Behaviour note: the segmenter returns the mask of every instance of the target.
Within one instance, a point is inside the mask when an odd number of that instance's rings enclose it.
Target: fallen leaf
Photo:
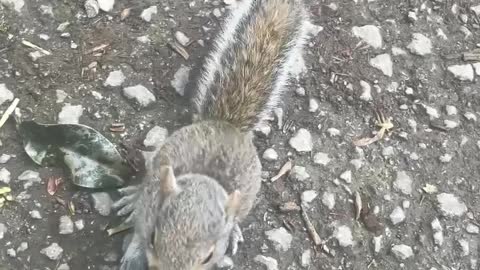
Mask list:
[[[53,178],[55,177],[51,177],[48,179],[47,186],[47,191],[49,194],[53,196],[57,191],[59,187],[63,182],[63,181],[61,177]]]
[[[380,133],[376,133],[378,134],[373,137],[369,138],[363,138],[353,141],[353,144],[358,147],[367,146],[379,140],[381,136],[377,135]]]

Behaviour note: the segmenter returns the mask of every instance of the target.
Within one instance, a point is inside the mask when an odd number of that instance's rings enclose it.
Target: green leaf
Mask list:
[[[36,163],[42,166],[65,166],[69,169],[74,184],[87,188],[109,188],[122,186],[129,175],[130,171],[125,161],[112,143],[97,131],[87,126],[78,124],[40,124],[33,121],[23,121],[17,125],[19,132],[23,138],[24,149],[31,159]]]

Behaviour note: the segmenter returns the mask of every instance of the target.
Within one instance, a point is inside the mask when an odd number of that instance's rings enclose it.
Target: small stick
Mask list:
[[[292,167],[292,163],[293,162],[289,161],[283,165],[277,174],[278,175],[273,176],[270,180],[272,182],[276,181],[284,175],[291,171]]]
[[[302,205],[301,214],[301,215],[304,221],[308,232],[309,232],[310,236],[314,242],[316,246],[318,246],[322,245],[322,241],[320,237],[314,227],[303,206]]]
[[[102,44],[100,45],[95,47],[85,52],[85,54],[89,54],[94,52],[102,50],[109,46],[111,44]]]
[[[169,42],[168,44],[170,48],[180,55],[186,60],[188,60],[190,56],[189,55],[187,51],[180,45],[176,42]]]
[[[47,55],[51,55],[51,52],[48,51],[28,41],[24,40],[22,40],[22,44],[28,47],[33,48],[40,51],[44,54]]]
[[[0,120],[0,128],[2,127],[12,113],[13,113],[19,102],[19,99],[17,98],[15,98],[11,105],[10,105],[4,113]]]
[[[133,225],[130,225],[123,223],[113,228],[107,230],[108,236],[111,236],[130,229],[133,228]]]

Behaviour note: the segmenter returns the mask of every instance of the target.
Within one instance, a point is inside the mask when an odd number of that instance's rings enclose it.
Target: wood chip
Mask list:
[[[187,60],[189,59],[189,55],[187,51],[178,43],[174,41],[175,42],[170,42],[168,43],[169,47],[173,50],[178,54],[182,56],[185,60]]]
[[[20,99],[16,98],[14,100],[4,113],[0,119],[0,129],[3,126],[9,117],[15,110],[19,102],[19,100]]]
[[[276,175],[269,180],[272,182],[273,182],[279,179],[283,176],[291,171],[293,165],[291,161],[290,160],[284,164]]]
[[[37,50],[41,52],[46,55],[51,55],[51,51],[50,53],[49,51],[42,48],[37,45],[34,44],[28,41],[24,40],[22,40],[22,44],[26,46]]]

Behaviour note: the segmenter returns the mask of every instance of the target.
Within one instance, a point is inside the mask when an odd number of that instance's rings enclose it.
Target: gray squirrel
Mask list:
[[[291,77],[290,69],[300,57],[306,42],[309,22],[307,13],[302,0],[239,0],[236,7],[232,8],[213,44],[213,48],[207,56],[192,89],[193,123],[174,131],[159,148],[149,166],[142,184],[120,190],[123,196],[114,206],[120,215],[129,215],[126,222],[132,222],[134,227],[133,235],[121,260],[120,270],[189,270],[212,269],[229,251],[234,255],[243,239],[239,225],[254,205],[261,183],[261,165],[253,140],[253,130],[270,115],[279,103]]]

